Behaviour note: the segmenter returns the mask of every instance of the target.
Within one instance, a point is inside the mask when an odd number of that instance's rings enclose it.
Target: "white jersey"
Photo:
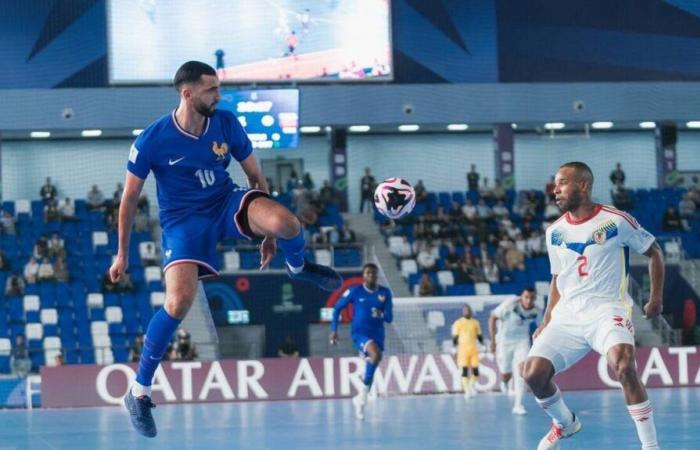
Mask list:
[[[536,306],[528,310],[523,309],[519,296],[503,302],[492,311],[491,315],[499,319],[496,336],[497,345],[508,344],[525,341],[529,344],[530,332],[529,334],[530,323],[538,319],[542,311]]]
[[[546,242],[552,274],[557,275],[556,286],[561,296],[560,301],[565,303],[574,311],[579,312],[594,304],[607,303],[622,303],[629,309],[627,289],[629,266],[629,249],[639,253],[645,253],[655,241],[655,237],[641,227],[633,217],[626,213],[606,205],[597,205],[592,215],[578,222],[567,213],[546,229]]]

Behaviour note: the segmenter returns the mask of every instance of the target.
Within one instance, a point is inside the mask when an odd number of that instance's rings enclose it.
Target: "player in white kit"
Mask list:
[[[581,429],[579,418],[567,407],[558,388],[552,381],[554,374],[572,366],[592,349],[607,358],[609,365],[621,384],[628,410],[635,424],[643,449],[658,449],[652,410],[646,391],[638,376],[634,356],[633,326],[631,322],[631,305],[627,290],[629,250],[649,256],[650,297],[644,308],[647,317],[653,317],[661,313],[664,272],[663,255],[653,236],[642,228],[633,217],[614,208],[591,202],[593,175],[586,163],[571,162],[561,166],[555,177],[555,199],[564,214],[547,229],[546,237],[552,277],[548,304],[542,324],[533,335],[534,342],[523,368],[523,377],[532,390],[538,403],[553,420],[552,428],[539,443],[538,450],[558,448],[560,439],[569,437]]]
[[[502,377],[501,390],[507,393],[507,384],[510,380],[514,371],[517,375],[514,380],[515,400],[512,413],[518,415],[525,415],[526,411],[522,403],[524,391],[524,381],[520,375],[520,365],[527,357],[530,346],[530,326],[532,322],[537,320],[541,313],[541,309],[535,306],[536,293],[534,288],[528,287],[523,290],[520,296],[505,301],[493,310],[489,318],[489,331],[491,339],[491,351],[495,353],[499,371]]]

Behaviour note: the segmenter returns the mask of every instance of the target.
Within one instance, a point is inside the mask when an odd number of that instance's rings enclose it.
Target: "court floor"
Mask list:
[[[529,396],[525,402],[530,414],[521,418],[510,415],[510,398],[496,394],[483,394],[468,401],[457,395],[446,395],[384,398],[368,404],[365,422],[356,421],[349,400],[327,400],[158,406],[154,411],[159,430],[159,436],[152,440],[140,437],[132,431],[126,411],[120,408],[0,410],[0,450],[17,449],[148,449],[156,448],[179,449],[284,449],[392,449],[411,450],[467,448],[472,449],[533,449],[548,427],[548,419]],[[563,442],[562,449],[639,449],[633,423],[628,415],[619,390],[566,392],[565,400],[580,416],[584,427],[579,434]],[[688,450],[700,448],[700,388],[650,390],[661,447],[665,449]]]

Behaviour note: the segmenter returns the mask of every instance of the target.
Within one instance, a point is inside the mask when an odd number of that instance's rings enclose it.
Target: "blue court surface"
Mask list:
[[[17,449],[223,449],[403,449],[535,449],[539,439],[548,430],[548,420],[529,395],[525,404],[530,413],[522,418],[510,415],[510,398],[496,394],[484,394],[467,401],[458,395],[384,398],[368,404],[365,422],[355,420],[350,400],[324,400],[284,402],[232,403],[158,406],[154,411],[160,435],[152,440],[140,437],[132,431],[126,411],[120,408],[94,408],[21,411],[10,410],[0,411],[0,450]],[[565,400],[580,416],[584,427],[576,437],[563,441],[562,449],[639,449],[635,429],[623,403],[621,391],[565,392]],[[677,450],[700,449],[700,388],[658,389],[650,391],[661,448]]]

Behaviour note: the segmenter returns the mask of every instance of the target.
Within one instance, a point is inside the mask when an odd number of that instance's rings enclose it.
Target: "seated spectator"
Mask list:
[[[134,342],[129,351],[129,362],[139,362],[143,349],[144,344],[143,339],[143,334],[140,334],[135,337]]]
[[[11,270],[11,266],[10,261],[6,254],[5,254],[4,250],[0,249],[0,272],[5,272]]]
[[[148,199],[146,192],[142,192],[138,200],[137,205],[137,211],[140,213],[145,214],[148,218],[150,215],[150,203]]]
[[[611,172],[610,176],[610,180],[614,186],[623,186],[625,182],[625,173],[621,167],[621,163],[618,162],[616,165],[616,169]]]
[[[123,193],[123,184],[121,183],[117,183],[116,188],[113,194],[112,198],[112,202],[115,204],[120,204]]]
[[[24,268],[24,272],[23,274],[25,279],[27,283],[32,284],[36,283],[38,275],[39,269],[39,265],[36,259],[32,256],[27,263]]]
[[[492,199],[494,196],[493,192],[489,184],[489,180],[488,177],[484,177],[483,180],[482,186],[481,186],[479,191],[479,195],[481,199]]]
[[[450,242],[447,243],[448,252],[445,258],[445,268],[449,270],[459,270],[460,264],[462,258],[457,254],[454,245]]]
[[[700,208],[700,178],[696,175],[692,175],[692,183],[688,191],[690,199],[694,202],[697,208]]]
[[[491,283],[498,283],[500,280],[500,271],[495,261],[487,257],[484,261],[483,272],[484,270],[484,275],[486,282]]]
[[[479,200],[479,202],[477,206],[477,214],[480,220],[487,220],[491,218],[492,214],[491,208],[487,205],[484,199],[483,198]]]
[[[433,253],[430,245],[425,241],[421,246],[416,258],[418,265],[421,270],[434,270],[436,267],[436,258]]]
[[[544,237],[541,233],[537,232],[533,232],[527,240],[527,252],[531,257],[539,256],[545,253],[544,242]]]
[[[60,219],[65,222],[74,222],[79,220],[75,213],[75,206],[70,197],[66,197],[61,205],[59,209]]]
[[[51,237],[47,242],[48,256],[53,257],[65,257],[66,253],[64,245],[64,240],[60,238],[58,233],[53,233]]]
[[[520,271],[525,271],[524,258],[524,254],[517,248],[515,244],[511,242],[507,247],[504,254],[505,264],[506,270],[511,271],[519,270]]]
[[[471,200],[466,200],[464,205],[462,207],[462,211],[464,215],[468,221],[473,221],[476,219],[477,215],[477,209],[473,204]]]
[[[430,277],[427,272],[423,272],[419,284],[418,295],[421,297],[429,297],[434,295],[435,291],[432,279]]]
[[[56,199],[57,193],[57,189],[52,183],[50,177],[47,177],[45,184],[41,187],[40,192],[40,197],[45,204],[47,204],[52,201]]]
[[[37,277],[38,277],[38,281],[43,282],[50,281],[54,280],[54,269],[48,257],[44,257],[39,265]]]
[[[618,209],[625,211],[630,210],[633,206],[632,200],[628,192],[622,185],[618,185],[615,190],[611,193],[612,197],[613,205]]]
[[[428,197],[428,193],[424,185],[422,180],[418,180],[417,184],[414,186],[414,190],[416,197],[416,202],[419,203],[426,201]]]
[[[48,243],[49,241],[46,236],[42,235],[37,240],[33,249],[33,256],[38,260],[45,256],[49,256]]]
[[[105,206],[105,202],[104,195],[97,185],[93,185],[90,191],[88,192],[86,201],[88,210],[100,210]]]
[[[550,198],[547,203],[544,213],[544,218],[549,221],[553,221],[560,217],[561,213],[560,209],[556,204],[554,200]]]
[[[102,293],[118,293],[118,284],[111,281],[111,277],[108,270],[102,277],[101,290]]]
[[[482,262],[480,258],[474,258],[474,264],[469,268],[468,275],[473,283],[480,283],[486,281],[484,270]]]
[[[333,187],[328,180],[324,180],[322,188],[320,190],[320,200],[324,205],[331,204],[335,203],[336,199],[336,193]],[[370,206],[370,211],[371,209],[371,199],[369,200]]]
[[[346,221],[344,225],[340,231],[340,243],[346,244],[351,243],[355,243],[357,239],[356,240],[356,235],[354,231],[349,227],[349,223]]]
[[[16,225],[17,219],[11,214],[8,211],[2,210],[2,212],[0,215],[0,235],[2,234],[10,236],[16,236]]]
[[[294,341],[291,336],[287,335],[284,341],[278,348],[278,357],[299,357],[299,351],[298,347]]]
[[[530,256],[527,251],[527,243],[525,239],[520,231],[519,230],[516,234],[515,239],[515,245],[518,250],[522,253],[527,256]]]
[[[57,203],[55,199],[52,199],[47,201],[46,205],[44,207],[44,219],[45,223],[53,222],[60,220],[60,212]]]
[[[665,231],[681,231],[682,227],[680,215],[679,215],[677,210],[673,207],[669,207],[666,211],[663,216],[662,223],[662,229]]]
[[[117,213],[111,211],[108,207],[107,211],[105,215],[105,223],[107,231],[108,232],[112,232],[117,230]]]
[[[466,222],[466,217],[460,205],[457,201],[451,201],[451,209],[448,215],[449,219],[454,223],[462,223]]]
[[[24,336],[18,334],[15,339],[15,343],[12,347],[10,355],[10,366],[13,374],[21,378],[26,378],[31,370],[31,361],[29,357],[29,351],[24,340]]]
[[[6,297],[20,296],[24,296],[25,283],[22,277],[18,273],[14,273],[7,278],[4,292]]]
[[[505,201],[507,196],[507,193],[505,187],[504,187],[500,178],[496,178],[494,184],[494,186],[492,190],[493,198],[496,200],[501,200]]]
[[[67,265],[63,256],[57,256],[56,260],[54,264],[54,274],[56,281],[65,283],[70,281],[70,275],[68,270]]]
[[[496,204],[492,209],[493,216],[497,219],[510,216],[509,215],[509,211],[505,205],[504,201],[502,200],[498,200]]]
[[[679,207],[678,208],[681,218],[686,219],[692,218],[695,214],[697,209],[696,204],[692,200],[690,192],[686,192],[679,203]]]
[[[174,348],[175,354],[175,360],[182,361],[191,361],[195,360],[198,356],[197,351],[195,345],[191,341],[191,337],[189,333],[183,328],[179,328],[177,332],[177,336],[176,341]]]

